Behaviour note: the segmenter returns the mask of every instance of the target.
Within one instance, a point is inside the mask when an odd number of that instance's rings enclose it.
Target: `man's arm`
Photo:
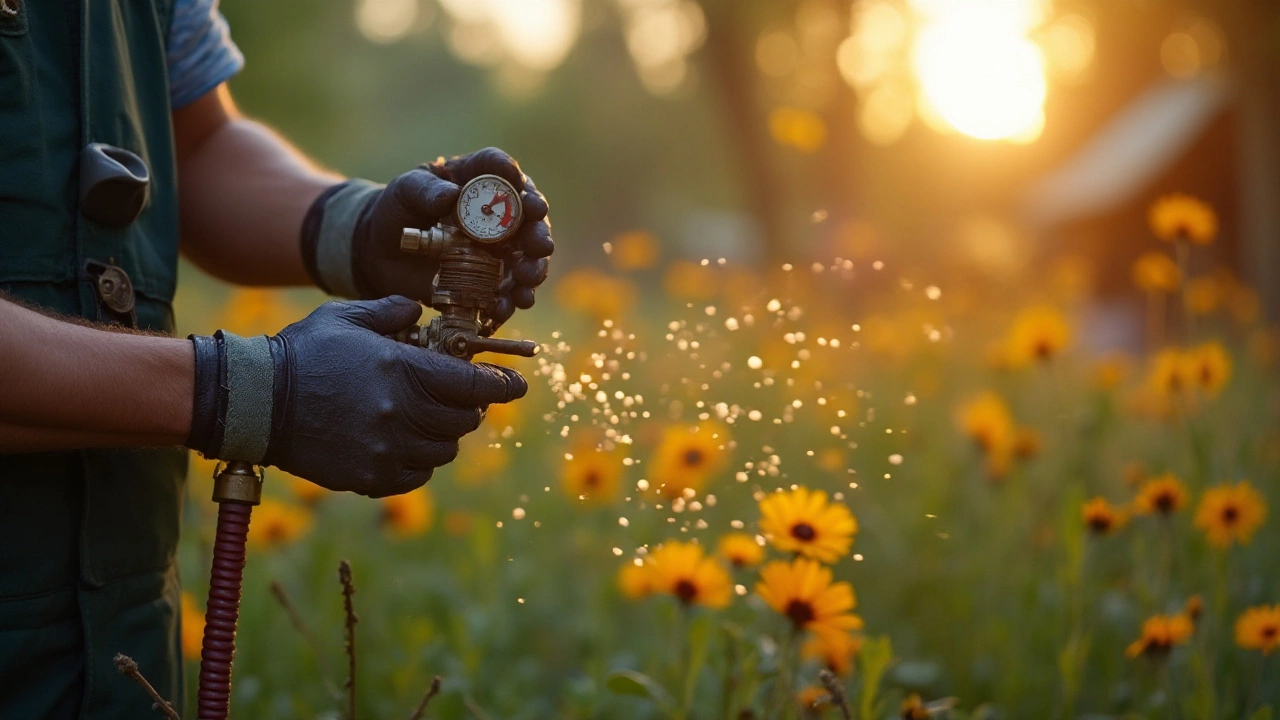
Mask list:
[[[344,179],[320,169],[274,131],[240,115],[225,84],[172,113],[179,172],[182,244],[184,254],[207,272],[234,283],[250,285],[304,285],[312,283],[301,258],[300,231],[309,207],[323,191]]]
[[[194,359],[190,341],[157,336],[108,331],[52,318],[0,298],[0,428],[0,452],[80,448],[88,446],[147,446],[184,444],[190,428],[194,377]]]

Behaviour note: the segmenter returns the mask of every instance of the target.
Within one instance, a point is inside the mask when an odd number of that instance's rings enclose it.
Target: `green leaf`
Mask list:
[[[688,637],[688,665],[686,669],[682,699],[682,707],[687,712],[691,707],[697,680],[707,662],[708,648],[713,628],[714,618],[705,615],[695,620],[690,629]]]
[[[863,685],[860,701],[860,718],[873,718],[878,716],[877,709],[880,684],[893,659],[893,652],[890,639],[886,636],[867,638],[862,645],[858,655],[863,675]]]
[[[662,686],[646,674],[631,670],[621,670],[610,674],[606,680],[606,687],[615,694],[642,697],[652,700],[663,709],[666,713],[671,714],[673,706],[671,695]]]

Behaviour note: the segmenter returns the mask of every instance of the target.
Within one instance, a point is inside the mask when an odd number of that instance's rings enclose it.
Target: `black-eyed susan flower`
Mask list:
[[[1167,241],[1184,240],[1198,244],[1209,244],[1215,239],[1218,229],[1218,222],[1216,214],[1212,207],[1203,201],[1186,194],[1176,193],[1162,196],[1150,207],[1148,220],[1152,231],[1158,238]]]
[[[622,458],[619,453],[599,450],[593,447],[579,446],[564,462],[561,475],[561,485],[563,490],[569,497],[586,501],[595,504],[605,504],[611,502],[617,495],[623,470]]]
[[[845,632],[822,632],[814,635],[806,640],[801,649],[801,658],[818,661],[826,668],[840,676],[846,676],[852,671],[854,659],[861,647],[862,642],[859,636]]]
[[[1027,460],[1033,458],[1039,454],[1043,447],[1043,441],[1039,432],[1033,428],[1021,427],[1015,431],[1012,448],[1014,456],[1020,460]]]
[[[638,599],[646,597],[654,592],[654,583],[651,568],[642,562],[629,562],[620,568],[617,577],[617,585],[623,596],[632,599]]]
[[[1186,489],[1182,482],[1171,473],[1166,473],[1143,482],[1134,500],[1135,513],[1144,514],[1159,514],[1165,516],[1171,515],[1184,507],[1188,499]]]
[[[1280,645],[1280,604],[1271,606],[1259,606],[1248,609],[1240,615],[1235,624],[1235,642],[1241,649],[1261,651],[1264,655],[1268,655]]]
[[[460,454],[466,461],[453,464],[454,475],[460,483],[472,486],[481,485],[494,480],[510,465],[510,450],[505,443],[493,443],[480,431],[465,437],[461,441],[462,448]],[[497,435],[501,435],[515,418],[504,411],[495,420],[494,413],[495,408],[507,408],[510,404],[493,404],[486,414],[485,424]],[[503,430],[492,430],[500,427]]]
[[[684,300],[709,300],[715,297],[719,291],[720,276],[715,268],[690,261],[677,261],[668,265],[664,275],[664,290],[671,297]]]
[[[764,558],[764,549],[754,536],[744,533],[728,533],[720,538],[717,547],[718,554],[726,561],[735,567],[742,568],[758,565]]]
[[[957,421],[963,433],[972,439],[977,446],[985,451],[1010,443],[1015,430],[1015,422],[1007,404],[994,392],[987,391],[973,398],[960,407],[957,417]]]
[[[712,476],[724,467],[728,434],[726,429],[718,423],[706,422],[690,427],[681,425],[668,427],[664,431],[650,464],[650,480],[663,496],[672,498],[681,496],[686,490],[700,491]]]
[[[1064,315],[1056,309],[1048,306],[1039,306],[1023,310],[1015,319],[1007,340],[1008,347],[1016,366],[1034,362],[1042,362],[1050,360],[1060,354],[1071,342],[1071,327]]]
[[[248,535],[248,541],[253,545],[266,548],[281,546],[297,540],[308,532],[312,523],[311,513],[304,508],[291,505],[271,499],[263,499],[260,505],[254,509]]]
[[[1114,506],[1103,497],[1095,497],[1085,503],[1082,509],[1082,519],[1086,526],[1094,533],[1100,535],[1110,534],[1122,528],[1127,523],[1127,513],[1121,508]]]
[[[1204,276],[1191,279],[1187,281],[1184,290],[1184,301],[1187,311],[1196,316],[1204,316],[1211,315],[1219,311],[1226,302],[1228,290],[1223,284],[1220,279],[1212,276]]]
[[[830,697],[826,690],[819,686],[807,686],[798,693],[796,700],[800,707],[806,711],[806,717],[811,715],[813,710],[820,710],[830,703]]]
[[[1194,373],[1186,353],[1177,348],[1166,348],[1157,353],[1152,360],[1148,382],[1151,388],[1161,395],[1167,397],[1178,397],[1193,391],[1195,387]]]
[[[184,591],[181,595],[181,642],[183,656],[189,660],[195,660],[201,658],[202,645],[205,622],[205,616],[192,595]]]
[[[1167,655],[1175,645],[1184,644],[1188,641],[1194,630],[1193,622],[1184,614],[1153,616],[1144,621],[1140,637],[1127,647],[1126,654],[1130,659],[1142,655],[1159,658]]]
[[[591,268],[581,268],[565,274],[555,287],[554,297],[564,308],[599,320],[616,319],[628,313],[636,303],[636,289],[629,281]]]
[[[332,492],[327,489],[314,483],[292,475],[284,474],[290,493],[300,502],[309,507],[313,507]],[[278,473],[273,473],[273,480],[279,477]]]
[[[1157,251],[1149,251],[1140,256],[1134,263],[1132,271],[1132,278],[1135,285],[1140,289],[1146,292],[1152,292],[1173,293],[1178,289],[1181,279],[1179,268],[1172,258],[1165,253]]]
[[[761,579],[754,590],[773,609],[788,619],[796,629],[810,630],[819,633],[852,631],[862,628],[862,620],[852,613],[857,603],[851,584],[845,582],[833,582],[831,570],[808,558],[798,558],[790,562],[782,561],[769,562],[761,571]]]
[[[1092,371],[1092,381],[1095,388],[1105,391],[1114,389],[1127,379],[1132,369],[1132,360],[1129,356],[1122,353],[1112,353],[1101,358],[1094,365]]]
[[[827,492],[797,487],[791,491],[771,494],[759,502],[761,517],[760,526],[764,535],[773,546],[784,552],[794,552],[828,563],[835,562],[848,553],[858,528],[856,519],[844,504],[829,502]]]
[[[385,529],[394,537],[401,539],[426,533],[434,523],[435,502],[432,493],[425,487],[421,487],[407,493],[382,498],[382,522]]]
[[[653,233],[643,230],[633,230],[616,235],[609,243],[609,258],[614,268],[621,271],[645,270],[651,268],[657,263],[661,248],[658,240]]]
[[[653,584],[653,591],[673,595],[683,605],[688,606],[696,604],[714,608],[729,606],[732,592],[731,579],[727,571],[713,558],[706,557],[703,548],[698,544],[672,541],[663,544],[651,553],[646,564]]]
[[[904,699],[900,707],[899,717],[903,720],[928,720],[930,713],[924,702],[918,693],[913,693]]]
[[[1198,390],[1207,397],[1216,397],[1230,380],[1232,369],[1231,357],[1222,345],[1214,340],[1203,344],[1189,351],[1185,360],[1187,372]]]
[[[1204,603],[1203,598],[1199,595],[1190,596],[1184,605],[1184,614],[1191,620],[1193,624],[1197,622],[1203,613],[1204,609]]]
[[[1215,547],[1222,549],[1229,548],[1234,542],[1244,546],[1250,542],[1254,534],[1264,521],[1267,513],[1267,505],[1264,497],[1245,480],[1233,485],[1227,484],[1205,490],[1197,507],[1194,518],[1194,525],[1204,532],[1209,543]]]

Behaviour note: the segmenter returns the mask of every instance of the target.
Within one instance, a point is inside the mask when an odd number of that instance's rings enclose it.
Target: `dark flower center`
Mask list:
[[[815,617],[815,613],[813,608],[808,602],[797,599],[792,601],[786,606],[785,615],[798,627],[802,627],[813,621]]]
[[[1169,513],[1174,509],[1175,503],[1175,499],[1173,494],[1166,491],[1162,491],[1155,497],[1154,504],[1157,509],[1163,513]]]
[[[1053,348],[1050,342],[1046,339],[1041,339],[1037,340],[1034,346],[1034,353],[1037,358],[1042,359],[1048,359],[1052,354]]]
[[[813,527],[808,523],[800,522],[792,526],[791,530],[791,534],[794,538],[803,542],[809,542],[814,540],[817,534]]]
[[[1222,511],[1221,516],[1223,523],[1230,525],[1235,524],[1239,517],[1239,509],[1234,506],[1227,506]]]
[[[1267,640],[1270,640],[1276,637],[1280,632],[1280,628],[1274,625],[1269,625],[1262,628],[1261,633],[1262,637]]]
[[[702,464],[705,457],[702,450],[694,448],[686,451],[684,455],[684,462],[687,467],[696,467]]]
[[[681,579],[676,584],[674,590],[674,595],[684,604],[690,604],[696,597],[698,592],[695,584],[686,579]]]
[[[1090,529],[1096,532],[1101,533],[1107,532],[1112,527],[1112,519],[1108,516],[1104,514],[1096,514],[1089,517],[1088,522]]]
[[[595,488],[599,485],[600,479],[600,474],[593,470],[586,473],[583,478],[583,485],[588,488]]]

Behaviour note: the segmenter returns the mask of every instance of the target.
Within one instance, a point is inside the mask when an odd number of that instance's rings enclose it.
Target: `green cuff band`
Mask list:
[[[356,288],[352,260],[352,250],[355,228],[361,214],[371,195],[380,191],[384,186],[364,180],[353,179],[325,202],[316,248],[316,269],[325,288],[333,294],[342,297],[358,299],[359,294]]]
[[[270,437],[274,397],[273,392],[274,372],[269,340],[265,335],[248,338],[243,338],[222,330],[225,356],[228,393],[224,424],[224,438],[219,458],[226,460],[240,460],[258,464],[266,453]]]

